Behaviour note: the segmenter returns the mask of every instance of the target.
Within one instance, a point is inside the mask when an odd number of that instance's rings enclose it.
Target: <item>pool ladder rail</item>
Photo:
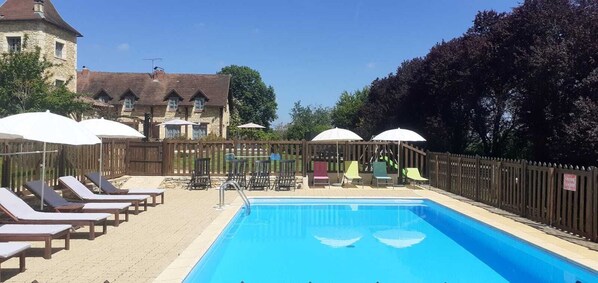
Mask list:
[[[251,210],[250,202],[243,190],[236,181],[232,180],[231,180],[224,182],[219,188],[219,201],[218,208],[221,209],[224,207],[224,202],[225,196],[224,192],[227,187],[230,186],[234,187],[235,189],[239,194],[243,201],[245,205],[246,216],[247,215],[249,215]]]

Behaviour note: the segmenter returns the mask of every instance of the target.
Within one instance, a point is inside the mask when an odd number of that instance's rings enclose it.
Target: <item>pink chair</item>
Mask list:
[[[314,164],[313,180],[312,184],[313,186],[320,185],[328,185],[328,187],[330,187],[330,183],[327,170],[327,162],[321,161],[315,161]]]

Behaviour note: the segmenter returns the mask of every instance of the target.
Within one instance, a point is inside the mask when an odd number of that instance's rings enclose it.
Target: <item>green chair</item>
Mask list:
[[[372,184],[375,178],[376,182],[376,187],[379,187],[379,183],[383,181],[384,186],[393,185],[392,178],[388,176],[385,162],[377,161],[372,163],[373,167],[373,176],[370,183]]]
[[[416,182],[416,183],[420,182],[426,182],[429,180],[425,178],[421,176],[421,175],[418,168],[404,168],[403,170],[403,174],[408,180]]]
[[[359,165],[357,161],[345,161],[345,172],[343,176],[343,180],[341,184],[342,187],[345,183],[345,179],[349,182],[353,183],[355,181],[359,181],[361,184],[363,189],[363,183],[362,178],[359,174]]]

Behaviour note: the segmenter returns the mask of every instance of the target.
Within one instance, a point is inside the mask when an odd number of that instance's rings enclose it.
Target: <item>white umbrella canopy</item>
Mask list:
[[[23,139],[43,142],[42,175],[42,184],[45,184],[46,143],[50,143],[74,145],[89,145],[101,143],[99,138],[72,119],[45,111],[47,112],[34,112],[17,114],[0,119],[0,130],[6,135],[21,136]],[[41,201],[40,208],[43,209],[44,191],[42,187]]]
[[[180,126],[189,125],[196,125],[198,124],[189,121],[178,119],[172,119],[174,120],[167,121],[160,124],[158,125],[176,125]]]
[[[252,123],[249,123],[245,124],[237,126],[237,128],[259,128],[261,129],[266,127],[263,126],[258,124]]]
[[[398,128],[396,129],[388,130],[381,133],[375,136],[372,140],[385,141],[426,141],[422,136],[411,130]]]
[[[145,138],[145,136],[136,130],[131,127],[121,123],[115,121],[107,120],[102,118],[98,119],[94,119],[84,120],[78,123],[84,127],[101,139],[106,138]],[[100,176],[102,176],[102,170],[103,166],[102,162],[103,156],[103,146],[100,146],[99,173]],[[101,183],[100,185],[100,193],[101,191]]]
[[[363,140],[360,136],[349,130],[336,127],[332,129],[326,130],[322,132],[312,139],[312,141],[336,141],[337,159],[337,182],[340,182],[340,159],[338,149],[338,141],[348,141]]]
[[[136,130],[131,127],[121,123],[114,121],[102,119],[93,119],[85,120],[78,122],[95,135],[100,138],[145,138],[145,136]]]

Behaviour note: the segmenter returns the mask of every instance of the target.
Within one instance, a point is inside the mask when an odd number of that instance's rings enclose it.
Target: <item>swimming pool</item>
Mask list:
[[[222,233],[218,239],[189,274],[184,282],[377,282],[598,282],[598,273],[575,264],[431,201],[426,200],[370,199],[330,200],[307,199],[253,199],[251,214],[247,216],[241,210]]]

